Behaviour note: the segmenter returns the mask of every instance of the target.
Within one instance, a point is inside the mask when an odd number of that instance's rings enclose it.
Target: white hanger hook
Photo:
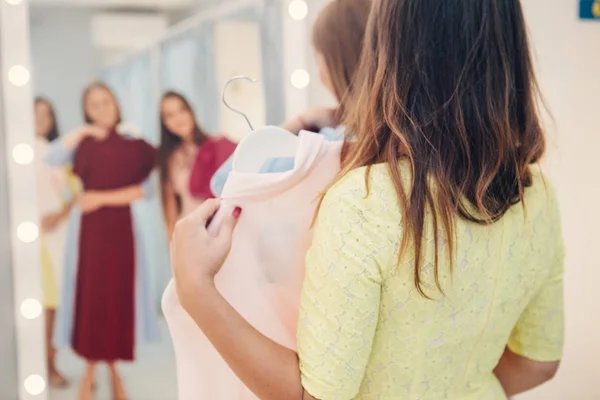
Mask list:
[[[248,77],[248,76],[241,75],[233,77],[227,81],[223,90],[222,95],[222,101],[227,108],[236,113],[244,117],[251,130],[255,130],[254,129],[249,119],[246,114],[230,106],[226,100],[226,92],[229,85],[233,82],[237,80],[243,79],[248,81],[254,83],[258,82],[258,80]]]

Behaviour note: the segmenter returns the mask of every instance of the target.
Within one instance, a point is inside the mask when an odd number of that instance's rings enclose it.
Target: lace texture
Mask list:
[[[421,298],[414,285],[413,258],[409,251],[400,266],[396,263],[402,230],[400,208],[386,165],[376,165],[370,170],[370,192],[367,196],[364,168],[353,171],[327,193],[317,219],[312,246],[308,254],[298,329],[298,347],[303,384],[307,392],[320,400],[348,399],[381,400],[401,399],[440,400],[505,400],[506,396],[492,372],[507,344],[516,353],[538,361],[560,360],[563,344],[563,248],[559,214],[553,190],[539,173],[535,174],[533,186],[526,190],[525,207],[515,206],[496,224],[483,226],[457,219],[454,271],[451,275],[445,244],[440,246],[440,279],[446,296],[436,293],[433,272],[434,244],[430,219],[428,216],[422,273],[427,293],[435,300]],[[409,176],[407,165],[400,165],[403,176]]]

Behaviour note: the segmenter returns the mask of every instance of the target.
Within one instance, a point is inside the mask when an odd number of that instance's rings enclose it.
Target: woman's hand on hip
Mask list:
[[[192,304],[199,290],[214,284],[214,278],[221,268],[230,250],[234,228],[241,212],[241,208],[237,207],[225,217],[217,235],[213,236],[207,230],[208,224],[221,205],[220,199],[208,199],[192,213],[176,223],[171,242],[171,261],[175,283],[180,303],[185,308]]]
[[[60,223],[61,222],[62,216],[60,212],[58,213],[52,213],[44,215],[41,219],[41,227],[43,232],[45,233],[49,233],[55,230]]]
[[[94,212],[98,210],[104,206],[101,195],[100,193],[93,191],[87,191],[79,195],[78,204],[83,214],[88,214]]]

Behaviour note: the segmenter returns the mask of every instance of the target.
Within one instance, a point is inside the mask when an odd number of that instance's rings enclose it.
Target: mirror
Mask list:
[[[177,398],[176,364],[169,331],[161,310],[161,296],[171,277],[168,252],[168,236],[174,222],[204,200],[191,197],[187,183],[201,144],[222,136],[230,142],[238,142],[249,129],[244,119],[226,109],[220,101],[221,90],[230,77],[243,74],[258,79],[260,84],[235,83],[228,89],[227,100],[235,108],[244,111],[255,127],[284,121],[286,106],[275,94],[285,91],[282,46],[281,5],[260,1],[219,2],[153,1],[151,7],[123,0],[120,7],[106,7],[94,2],[74,8],[57,1],[30,2],[30,30],[34,88],[39,209],[41,221],[42,300],[46,318],[46,338],[50,400],[85,399],[93,393],[96,399],[121,399],[168,400]],[[66,145],[63,138],[81,136],[75,144]],[[110,133],[99,140],[98,126]],[[118,206],[106,207],[104,201],[118,201]],[[95,80],[103,84],[88,86]]]

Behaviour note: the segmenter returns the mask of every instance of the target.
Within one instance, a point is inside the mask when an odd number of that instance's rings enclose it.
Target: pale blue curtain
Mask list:
[[[130,64],[128,63],[110,69],[104,72],[102,79],[111,89],[115,95],[119,104],[122,119],[127,121],[128,108],[130,104],[129,93],[127,82],[131,74]]]
[[[160,79],[163,93],[169,90],[178,92],[188,99],[200,124],[206,131],[211,132],[218,130],[220,106],[216,80],[214,46],[214,29],[212,23],[206,23],[201,26],[169,40],[164,43],[161,48]]]
[[[124,108],[125,112],[125,120],[132,123],[140,129],[144,138],[153,145],[158,146],[160,141],[159,132],[159,122],[157,98],[154,85],[155,79],[151,61],[151,54],[147,53],[137,58],[130,62],[128,70],[129,70],[127,85],[129,94],[127,108]]]
[[[285,120],[285,84],[283,52],[283,35],[281,1],[277,0],[265,0],[263,9],[259,16],[261,41],[262,72],[266,106],[266,114],[265,119],[267,124],[274,125],[279,125]]]
[[[151,54],[147,53],[133,60],[129,66],[128,89],[128,100],[129,106],[126,110],[125,120],[132,123],[140,129],[144,138],[157,147],[160,143],[159,130],[159,117],[158,102],[154,87],[155,81],[151,60]],[[138,213],[145,226],[149,231],[144,237],[151,273],[151,277],[157,293],[157,307],[159,307],[161,296],[171,276],[168,242],[165,224],[163,217],[160,195],[160,191],[157,191],[157,196],[145,201],[138,202],[134,208],[134,212]],[[159,189],[160,183],[157,173],[152,178],[155,187]]]
[[[204,23],[196,32],[197,37],[200,44],[199,49],[199,63],[197,71],[199,86],[199,107],[197,110],[197,116],[201,124],[209,132],[217,132],[219,128],[220,115],[221,109],[220,92],[217,81],[214,33],[214,23]]]

